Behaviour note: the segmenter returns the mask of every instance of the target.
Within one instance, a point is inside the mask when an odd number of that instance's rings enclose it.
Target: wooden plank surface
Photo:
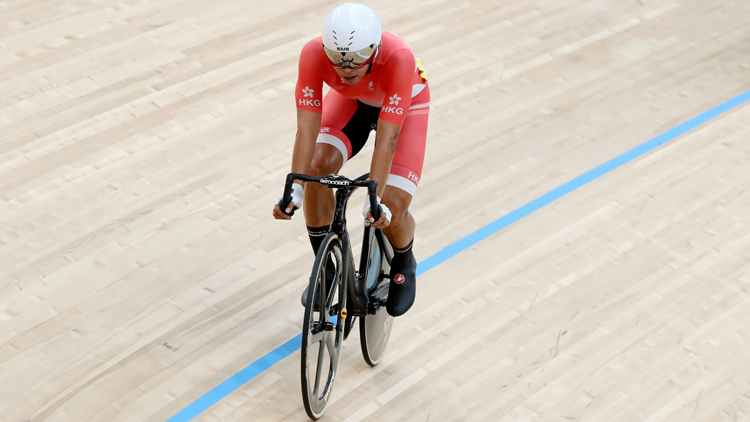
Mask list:
[[[284,2],[140,0],[105,2],[86,0],[8,0],[0,8],[0,421],[163,421],[300,332],[302,313],[299,298],[313,260],[302,220],[274,222],[269,209],[289,169],[295,127],[293,93],[299,51],[306,41],[318,35],[334,1]],[[750,170],[750,106],[743,105],[548,205],[419,277],[417,305],[396,323],[384,362],[372,369],[361,360],[356,332],[347,342],[326,421],[741,421],[750,416]],[[418,54],[430,79],[432,102],[425,169],[412,209],[418,224],[414,250],[419,261],[590,169],[749,89],[750,3],[742,0],[460,1],[429,0],[405,3],[387,0],[374,5],[387,28],[407,39]],[[295,352],[196,417],[199,421],[306,420],[299,391],[299,354]],[[354,177],[368,170],[371,144],[343,172]],[[357,205],[349,214],[355,241],[361,238]]]

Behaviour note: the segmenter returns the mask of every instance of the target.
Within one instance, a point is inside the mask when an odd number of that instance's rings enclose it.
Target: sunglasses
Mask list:
[[[377,47],[374,43],[369,46],[356,52],[340,52],[329,49],[324,46],[325,53],[333,66],[340,69],[347,68],[358,69],[366,66],[370,64],[374,58]]]

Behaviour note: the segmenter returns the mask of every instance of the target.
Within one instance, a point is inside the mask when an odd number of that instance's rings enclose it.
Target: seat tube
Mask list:
[[[342,238],[342,244],[345,250],[344,267],[344,276],[346,281],[349,298],[348,303],[350,315],[357,316],[366,315],[367,303],[366,294],[363,295],[362,279],[357,276],[354,267],[351,245],[348,232],[344,231]]]

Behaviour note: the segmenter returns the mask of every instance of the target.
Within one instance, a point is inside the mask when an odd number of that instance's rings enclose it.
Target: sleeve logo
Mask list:
[[[320,107],[322,103],[320,100],[304,99],[308,97],[313,98],[315,90],[309,88],[307,85],[302,91],[305,98],[299,98],[299,106],[316,107]]]
[[[392,95],[394,96],[389,97],[390,102],[388,106],[384,106],[381,110],[386,113],[394,113],[400,115],[404,112],[403,108],[392,107],[394,106],[392,105],[398,105],[400,100],[403,100],[396,94]]]

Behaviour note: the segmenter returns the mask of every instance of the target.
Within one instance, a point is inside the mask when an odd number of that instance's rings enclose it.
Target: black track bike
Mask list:
[[[314,420],[320,418],[325,411],[331,394],[340,360],[342,342],[347,338],[355,324],[355,320],[359,318],[360,344],[364,359],[371,366],[377,365],[383,357],[393,324],[393,318],[385,311],[385,302],[388,294],[390,265],[393,255],[392,247],[380,229],[374,229],[366,220],[358,270],[354,269],[354,259],[346,224],[345,211],[350,195],[359,187],[367,187],[374,219],[379,219],[380,211],[376,198],[377,182],[368,180],[369,173],[352,180],[335,174],[319,178],[293,173],[287,177],[282,203],[284,210],[291,199],[291,188],[294,180],[321,184],[336,190],[334,215],[329,232],[321,244],[314,263],[307,292],[301,343],[301,384],[304,407],[309,417]]]

